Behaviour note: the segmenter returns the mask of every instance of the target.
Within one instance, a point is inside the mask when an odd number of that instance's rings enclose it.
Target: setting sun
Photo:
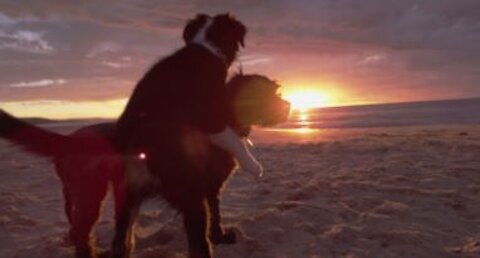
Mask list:
[[[301,111],[305,111],[309,109],[321,107],[328,105],[329,99],[327,95],[321,92],[312,90],[299,90],[290,92],[284,94],[284,98],[288,100],[291,104],[293,110]]]

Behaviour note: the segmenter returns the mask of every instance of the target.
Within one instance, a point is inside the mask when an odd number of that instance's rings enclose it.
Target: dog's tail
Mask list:
[[[0,109],[0,138],[4,138],[23,147],[28,151],[41,155],[49,157],[54,157],[63,152],[68,152],[73,142],[70,137],[52,132],[46,130],[18,119]]]

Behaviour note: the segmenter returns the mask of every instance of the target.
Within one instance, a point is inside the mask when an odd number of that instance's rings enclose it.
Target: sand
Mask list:
[[[239,171],[230,181],[223,194],[221,207],[225,224],[237,229],[238,244],[215,247],[215,257],[332,257],[437,257],[480,257],[480,127],[427,127],[362,129],[293,132],[286,130],[258,130],[251,138],[257,143],[254,151],[266,168],[266,176],[258,181]],[[68,227],[62,208],[61,186],[48,160],[30,155],[0,140],[0,257],[37,258],[73,257],[73,249],[65,240]],[[186,257],[186,241],[179,216],[159,199],[144,203],[137,227],[137,247],[133,257],[141,258],[160,257]],[[111,201],[107,201],[103,219],[98,224],[96,232],[100,246],[107,248],[112,235]],[[69,128],[55,128],[64,132]]]

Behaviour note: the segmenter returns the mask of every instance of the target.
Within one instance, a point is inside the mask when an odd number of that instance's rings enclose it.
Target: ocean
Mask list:
[[[335,107],[321,108],[309,110],[305,112],[292,111],[288,121],[270,129],[297,129],[301,128],[320,129],[364,128],[387,127],[412,126],[445,125],[480,125],[480,98],[469,99],[433,101],[387,104],[365,105],[357,106]],[[109,119],[92,119],[64,120],[56,121],[41,119],[28,119],[28,121],[47,127],[79,127],[89,124],[113,121]]]
[[[480,98],[470,99],[433,101],[388,104],[369,105],[340,107],[334,107],[313,109],[306,112],[293,111],[288,121],[277,128],[317,128],[321,129],[338,128],[363,128],[405,126],[447,125],[480,125]]]

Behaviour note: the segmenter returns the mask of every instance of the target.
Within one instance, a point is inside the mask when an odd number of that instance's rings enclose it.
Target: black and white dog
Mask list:
[[[213,16],[199,15],[185,26],[183,37],[187,45],[154,65],[138,83],[123,113],[117,122],[114,138],[116,145],[122,153],[134,157],[141,156],[146,168],[156,181],[150,192],[160,193],[168,202],[182,213],[189,243],[190,257],[209,257],[212,251],[207,237],[208,227],[208,211],[205,201],[206,185],[199,184],[208,174],[210,170],[204,156],[209,154],[205,142],[198,137],[199,133],[206,135],[219,134],[231,142],[238,147],[233,150],[244,150],[244,157],[249,157],[248,152],[241,142],[240,138],[227,129],[232,111],[227,102],[227,94],[225,85],[228,69],[234,60],[240,47],[244,45],[246,27],[229,14]],[[132,215],[138,208],[147,188],[142,187],[143,191],[130,190],[131,184],[117,193],[118,207],[118,219],[117,236],[114,240],[114,253],[125,253],[124,249],[131,249],[128,245],[123,247],[125,237],[130,238]],[[224,236],[219,231],[219,240]]]
[[[218,15],[213,18],[205,15],[200,15],[186,25],[183,36],[188,45],[156,64],[138,84],[125,111],[117,123],[103,124],[83,128],[69,136],[59,135],[25,123],[0,110],[0,136],[23,146],[33,152],[54,158],[56,170],[64,185],[65,211],[71,226],[70,237],[76,248],[76,257],[93,257],[90,233],[98,216],[110,182],[114,187],[116,223],[112,251],[112,257],[128,257],[133,247],[133,224],[141,203],[146,198],[159,194],[182,213],[188,240],[190,257],[212,257],[211,243],[235,243],[234,233],[221,227],[219,209],[219,192],[235,165],[232,154],[212,143],[208,135],[222,130],[225,124],[240,138],[249,134],[251,124],[263,125],[279,123],[287,118],[290,106],[275,93],[279,85],[265,77],[257,75],[238,75],[225,85],[227,71],[244,39],[246,28],[229,15]],[[208,39],[203,41],[198,37]]]

